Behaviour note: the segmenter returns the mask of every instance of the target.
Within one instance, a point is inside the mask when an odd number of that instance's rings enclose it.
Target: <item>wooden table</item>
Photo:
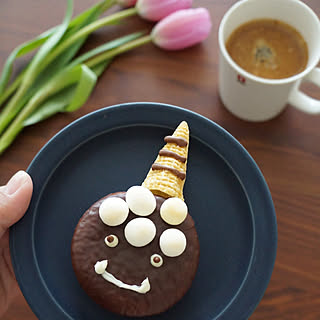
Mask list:
[[[199,113],[218,123],[238,139],[254,158],[261,169],[270,188],[276,209],[279,235],[277,259],[271,280],[263,299],[250,319],[257,320],[277,319],[286,320],[320,320],[320,115],[316,116],[306,115],[289,106],[277,119],[262,123],[250,123],[242,121],[233,116],[223,106],[217,93],[218,55],[217,33],[220,20],[225,12],[236,0],[197,0],[194,5],[207,7],[211,12],[213,27],[210,38],[201,45],[179,52],[168,52],[160,50],[151,45],[147,45],[117,58],[101,78],[88,102],[79,111],[69,114],[57,115],[46,121],[25,129],[10,148],[0,158],[0,185],[4,184],[18,169],[26,169],[33,158],[39,150],[52,136],[69,123],[81,116],[105,106],[132,101],[157,101],[181,106]],[[0,66],[14,47],[62,21],[65,8],[65,1],[2,0],[0,4]],[[93,34],[89,39],[86,48],[91,48],[102,43],[110,37],[149,25],[136,18],[131,18],[127,25],[101,29]],[[3,320],[23,319],[27,320],[36,319],[21,294],[10,307]],[[75,14],[94,4],[95,0],[75,0]],[[316,98],[320,99],[320,89],[306,84],[303,88]],[[309,5],[320,17],[320,0],[304,0]],[[22,67],[26,60],[22,58],[17,65],[17,69]]]

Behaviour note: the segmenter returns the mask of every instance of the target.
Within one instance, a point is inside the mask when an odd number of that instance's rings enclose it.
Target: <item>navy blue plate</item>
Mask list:
[[[28,169],[34,183],[34,191],[30,207],[22,220],[11,228],[10,245],[15,274],[24,296],[39,319],[51,320],[68,319],[124,319],[103,309],[94,303],[79,286],[71,265],[70,249],[73,232],[78,220],[90,205],[106,194],[127,189],[132,185],[141,184],[163,143],[163,137],[171,133],[182,120],[188,121],[191,134],[187,177],[184,194],[189,210],[195,221],[200,241],[200,263],[193,285],[184,298],[166,313],[151,318],[156,319],[195,319],[208,320],[216,319],[241,320],[249,317],[262,297],[270,279],[276,255],[277,235],[276,219],[272,200],[264,178],[254,161],[246,151],[229,133],[213,122],[197,114],[178,107],[153,103],[132,103],[105,108],[88,115],[69,125],[48,142],[35,158]]]

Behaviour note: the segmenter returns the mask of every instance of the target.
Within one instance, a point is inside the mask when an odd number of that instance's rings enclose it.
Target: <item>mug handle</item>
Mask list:
[[[315,68],[301,80],[296,83],[289,96],[288,102],[293,106],[298,109],[307,113],[314,114],[319,114],[320,112],[320,100],[315,99],[310,97],[304,93],[299,90],[299,87],[302,81],[308,81],[320,87],[320,68]]]

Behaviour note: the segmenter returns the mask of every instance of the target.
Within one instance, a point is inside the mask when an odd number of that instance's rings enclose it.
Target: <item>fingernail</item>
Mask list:
[[[28,177],[27,173],[26,172],[21,170],[22,171],[18,171],[14,176],[13,175],[7,184],[6,187],[6,193],[9,195],[11,195],[18,191],[21,186],[27,181]]]

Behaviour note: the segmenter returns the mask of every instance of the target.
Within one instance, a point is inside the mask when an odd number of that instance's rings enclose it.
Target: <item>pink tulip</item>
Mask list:
[[[137,0],[136,7],[140,16],[148,20],[154,21],[158,21],[162,19],[172,13],[179,10],[184,9],[190,8],[192,4],[192,0]]]
[[[121,6],[126,8],[127,7],[131,7],[135,5],[137,1],[138,0],[117,0],[118,4],[121,5]]]
[[[178,50],[186,48],[201,42],[208,37],[212,26],[210,15],[207,9],[203,8],[198,8],[196,9],[187,9],[178,11],[171,14],[156,24],[151,33],[153,43],[162,48],[168,50]]]

